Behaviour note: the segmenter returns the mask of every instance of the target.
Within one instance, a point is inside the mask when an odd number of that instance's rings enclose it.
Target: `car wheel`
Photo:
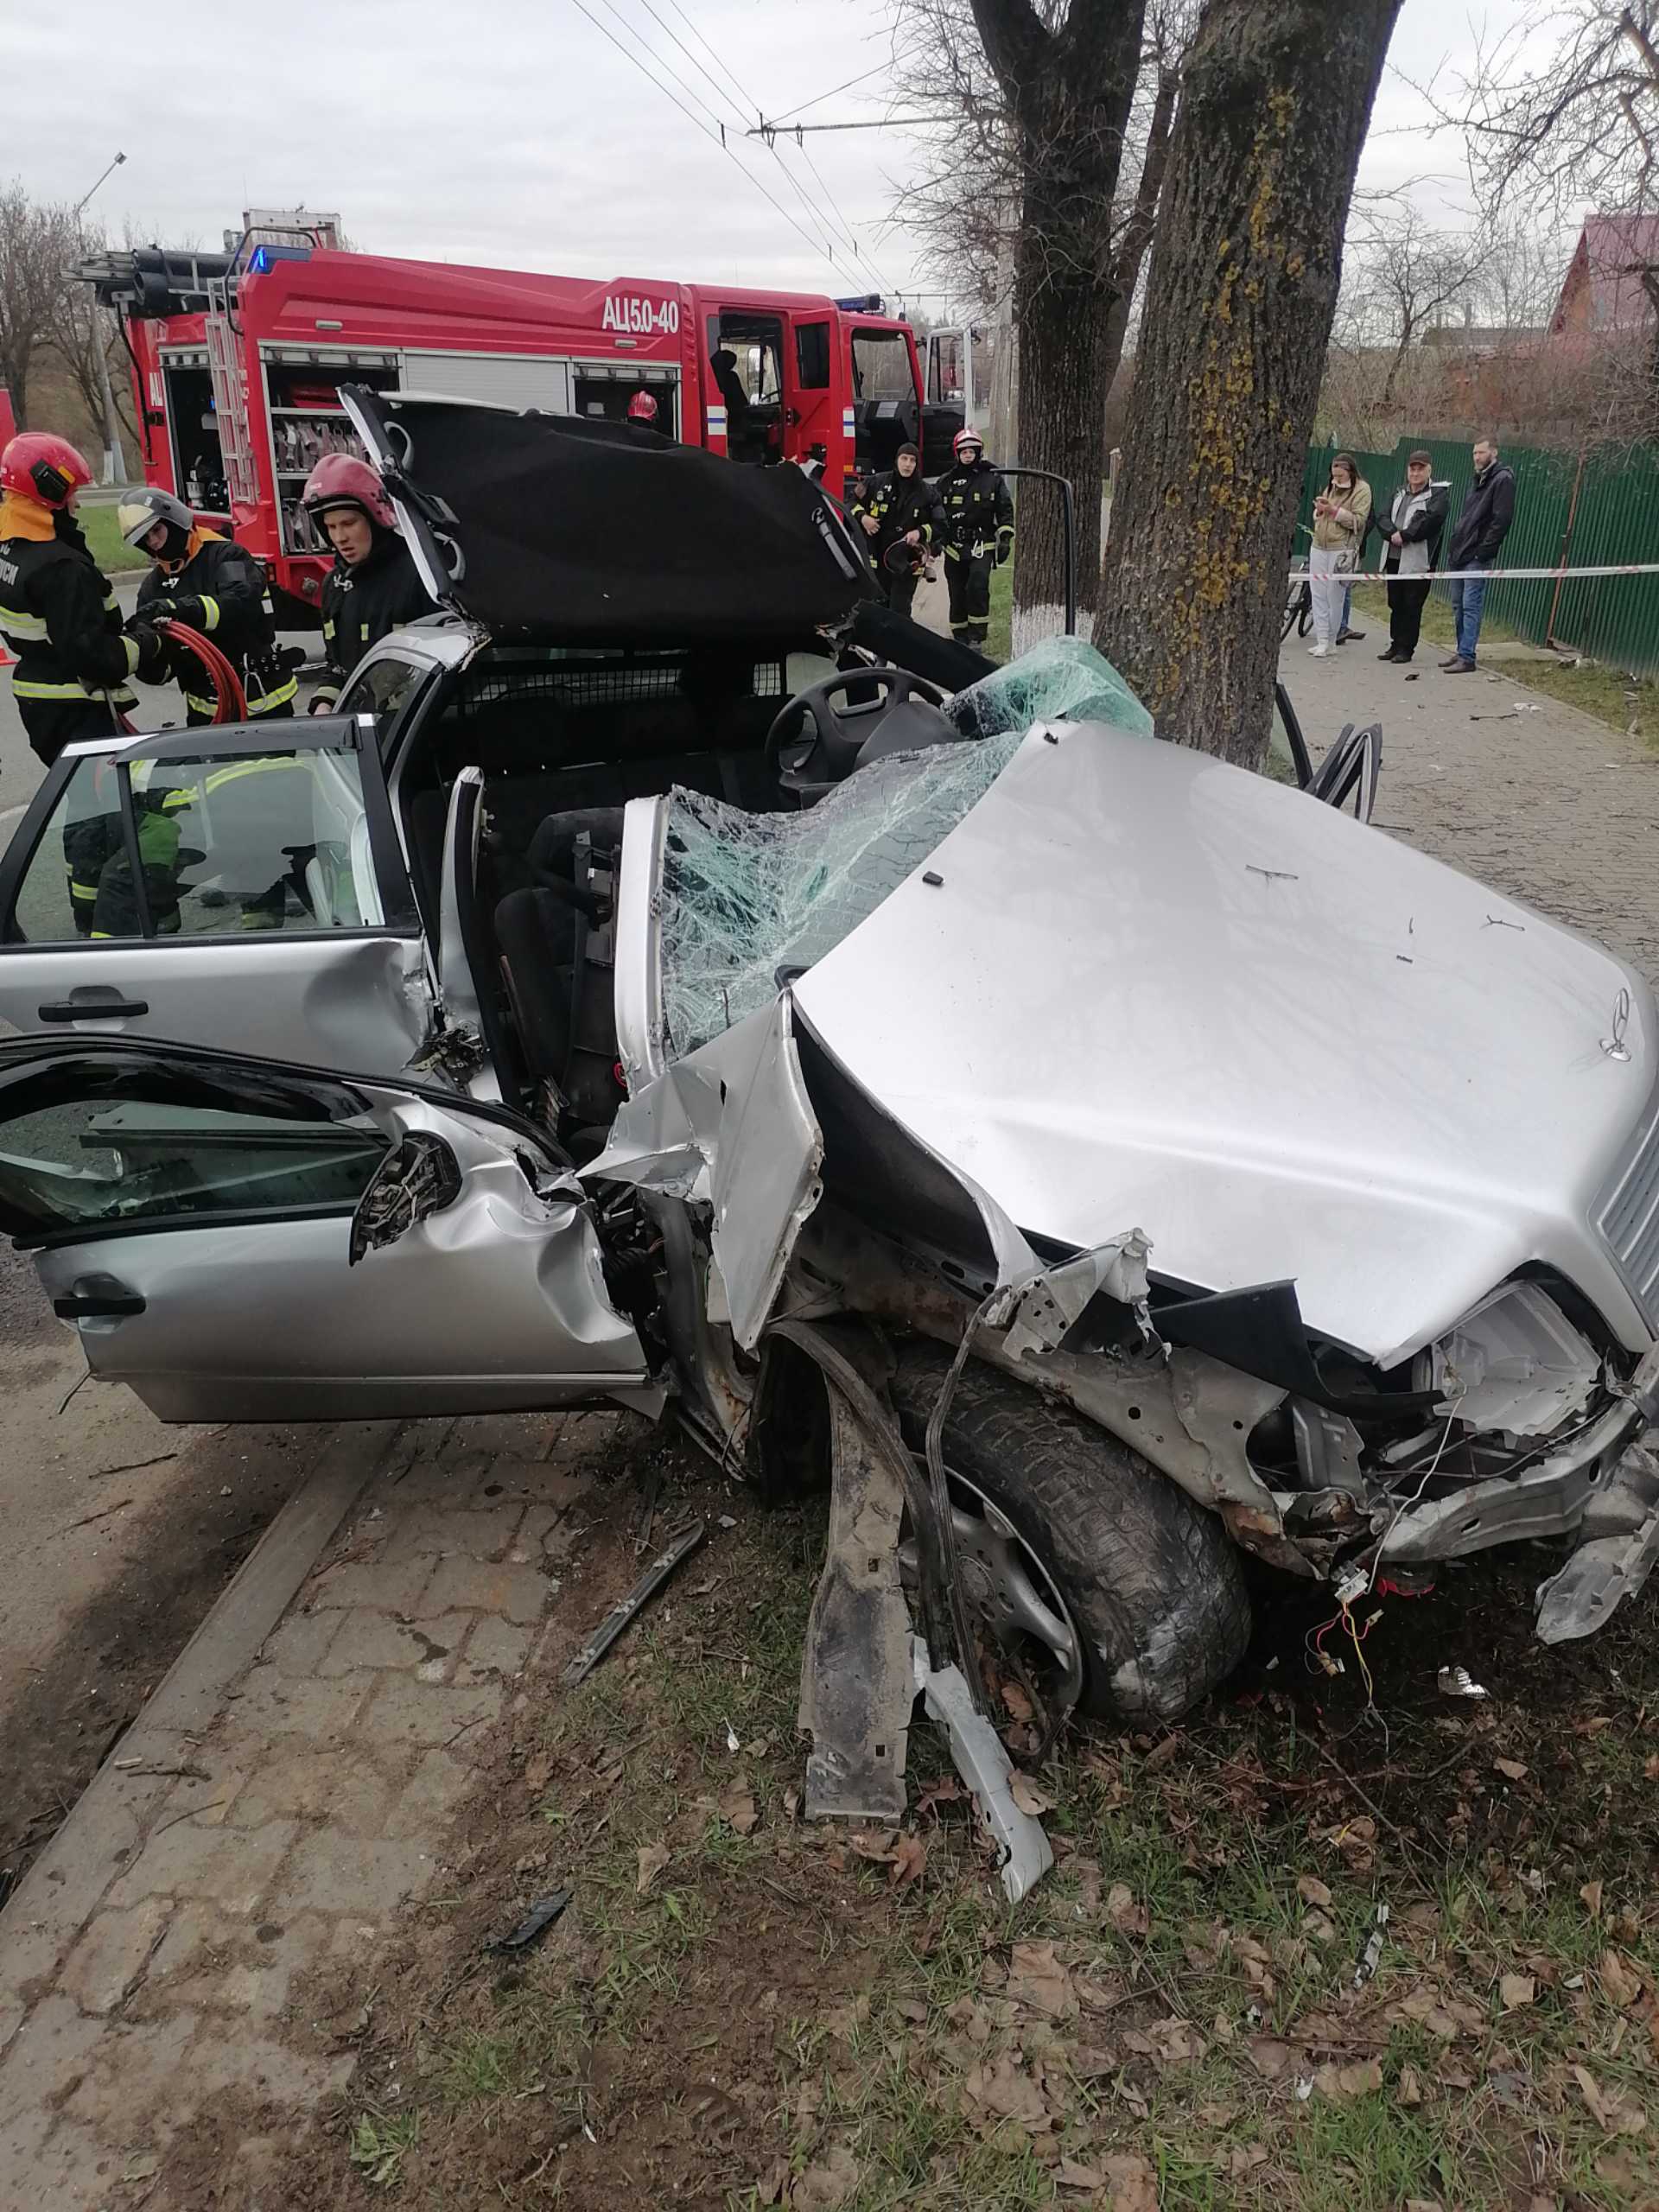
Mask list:
[[[1221,1522],[1119,1440],[1024,1384],[970,1358],[958,1380],[944,1429],[944,1456],[951,1486],[963,1574],[971,1607],[998,1643],[1040,1675],[1036,1687],[1050,1706],[1135,1724],[1173,1721],[1201,1700],[1241,1661],[1252,1619],[1239,1556]],[[918,1344],[906,1349],[890,1387],[907,1440],[918,1452],[950,1360],[940,1347]]]

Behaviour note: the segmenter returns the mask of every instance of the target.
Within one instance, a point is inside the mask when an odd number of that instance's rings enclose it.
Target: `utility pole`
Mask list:
[[[97,359],[105,429],[105,444],[102,480],[108,486],[126,480],[120,424],[109,373],[106,341],[95,296],[90,310],[92,338]],[[92,197],[116,168],[126,162],[125,152],[119,150],[73,211],[77,219]]]

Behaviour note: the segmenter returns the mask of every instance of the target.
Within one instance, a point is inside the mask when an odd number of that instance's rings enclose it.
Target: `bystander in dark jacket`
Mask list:
[[[1379,511],[1374,510],[1374,524],[1383,542],[1390,629],[1390,645],[1377,657],[1387,663],[1407,664],[1413,658],[1420,635],[1423,608],[1431,589],[1431,573],[1438,561],[1449,509],[1449,485],[1432,480],[1432,456],[1421,448],[1408,455],[1405,481]]]

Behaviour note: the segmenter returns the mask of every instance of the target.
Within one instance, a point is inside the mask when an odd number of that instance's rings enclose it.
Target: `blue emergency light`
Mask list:
[[[266,273],[274,263],[280,261],[304,261],[311,257],[312,249],[309,245],[286,245],[262,243],[254,249],[248,264],[248,273]]]

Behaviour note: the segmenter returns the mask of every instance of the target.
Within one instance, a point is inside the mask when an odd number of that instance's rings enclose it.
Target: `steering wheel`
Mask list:
[[[825,781],[840,781],[851,772],[861,750],[891,709],[914,696],[936,708],[942,708],[950,694],[939,685],[903,669],[881,664],[841,671],[794,696],[772,720],[764,744],[766,772],[790,788],[821,748]],[[872,696],[858,701],[851,696],[858,690],[868,690]],[[838,695],[846,695],[846,703],[839,707],[830,703]]]

